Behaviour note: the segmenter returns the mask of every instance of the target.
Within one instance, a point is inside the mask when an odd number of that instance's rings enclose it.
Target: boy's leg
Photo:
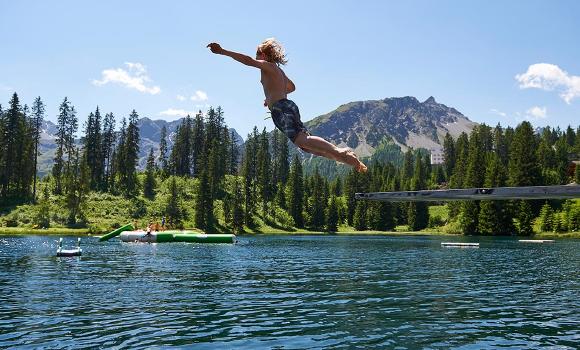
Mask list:
[[[301,131],[293,142],[298,146],[314,154],[319,155],[353,166],[357,171],[362,172],[366,171],[367,167],[359,160],[353,152],[346,148],[338,149],[336,146],[320,137],[307,135],[307,134]]]

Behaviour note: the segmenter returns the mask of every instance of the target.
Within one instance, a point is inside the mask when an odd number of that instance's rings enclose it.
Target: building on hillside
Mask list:
[[[431,149],[430,150],[430,156],[431,164],[434,165],[439,164],[443,164],[445,160],[443,148],[433,148]]]

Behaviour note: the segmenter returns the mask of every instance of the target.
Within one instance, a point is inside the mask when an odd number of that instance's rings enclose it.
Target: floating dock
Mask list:
[[[479,243],[470,243],[452,242],[441,242],[441,246],[444,247],[452,247],[471,248],[479,248]]]
[[[404,191],[392,192],[380,192],[358,193],[354,194],[356,199],[367,200],[401,202],[444,201],[481,200],[508,200],[531,199],[567,199],[580,198],[580,185],[561,185],[557,186],[536,186],[514,187],[479,188],[437,190]]]
[[[152,232],[148,234],[144,231],[122,231],[119,236],[123,242],[133,242],[154,243],[177,242],[200,243],[235,243],[235,235],[231,234],[207,234],[194,231],[172,231]]]
[[[535,240],[519,240],[519,242],[524,243],[552,243],[556,241],[552,240],[542,240],[539,239]]]

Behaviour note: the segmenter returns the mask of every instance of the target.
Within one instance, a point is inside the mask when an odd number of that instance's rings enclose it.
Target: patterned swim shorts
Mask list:
[[[281,131],[282,131],[293,143],[300,132],[304,132],[308,134],[308,132],[304,125],[301,121],[298,106],[293,101],[286,99],[281,99],[272,105],[271,114],[272,118],[276,127]]]

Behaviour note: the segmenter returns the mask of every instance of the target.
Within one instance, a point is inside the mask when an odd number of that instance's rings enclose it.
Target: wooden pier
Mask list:
[[[477,200],[510,200],[533,199],[567,199],[580,198],[580,185],[560,185],[556,186],[536,186],[514,187],[479,188],[437,190],[404,191],[392,192],[380,192],[356,193],[355,198],[361,200],[388,201],[393,202],[411,202],[434,201],[454,201]]]

